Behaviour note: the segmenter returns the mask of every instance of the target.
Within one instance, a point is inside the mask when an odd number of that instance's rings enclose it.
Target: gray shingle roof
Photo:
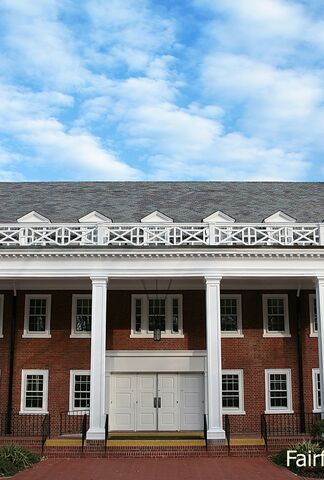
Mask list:
[[[155,210],[159,210],[177,222],[199,222],[213,212],[219,210],[236,219],[236,222],[260,222],[265,218],[280,210],[293,217],[299,222],[322,222],[324,218],[324,182],[188,182],[40,182],[2,183],[0,185],[0,223],[16,222],[16,219],[33,210],[37,211],[54,222],[77,222],[79,218],[94,210],[110,218],[115,222],[139,222],[141,218]]]

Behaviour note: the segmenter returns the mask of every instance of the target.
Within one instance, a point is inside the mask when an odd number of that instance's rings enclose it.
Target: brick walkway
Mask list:
[[[109,479],[118,480],[168,480],[172,479],[181,480],[255,480],[291,480],[296,477],[289,472],[273,464],[265,458],[201,458],[188,458],[136,459],[56,459],[43,461],[32,469],[18,474],[13,478],[20,480],[105,480]]]

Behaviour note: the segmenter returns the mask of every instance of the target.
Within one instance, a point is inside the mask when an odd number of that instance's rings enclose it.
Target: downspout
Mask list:
[[[17,294],[16,289],[15,282],[13,282],[13,289],[12,310],[12,314],[10,334],[9,355],[8,387],[7,408],[7,412],[6,419],[7,417],[6,426],[6,433],[9,434],[11,433],[12,416],[13,398],[13,383],[14,363],[16,340],[17,314]]]
[[[297,291],[296,303],[297,325],[297,357],[298,367],[299,389],[299,394],[300,416],[300,433],[305,433],[305,409],[304,386],[304,376],[303,359],[302,336],[302,317],[301,313],[300,290],[300,286]]]

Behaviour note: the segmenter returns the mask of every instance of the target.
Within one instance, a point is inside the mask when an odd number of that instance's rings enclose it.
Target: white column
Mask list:
[[[317,312],[318,334],[318,340],[319,362],[320,375],[321,397],[321,418],[324,419],[324,365],[324,278],[318,278],[316,287],[316,304]]]
[[[91,338],[91,378],[90,401],[90,427],[87,433],[87,440],[104,440],[105,436],[105,367],[106,345],[106,321],[107,289],[107,283],[108,279],[105,277],[92,277],[92,315]]]
[[[225,439],[225,433],[223,429],[222,414],[222,376],[221,353],[221,331],[220,308],[220,285],[221,277],[205,277],[206,285],[206,321],[207,343],[207,365],[208,417],[208,427],[207,438],[212,440]]]

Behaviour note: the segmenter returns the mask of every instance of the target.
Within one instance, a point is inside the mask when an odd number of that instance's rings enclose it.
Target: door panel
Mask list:
[[[130,374],[113,374],[110,378],[110,398],[109,421],[110,423],[109,428],[112,430],[135,430],[135,398],[136,384],[134,375]]]
[[[161,406],[158,409],[158,431],[174,431],[179,430],[179,413],[178,390],[178,374],[158,374],[158,397],[160,398],[160,402]]]
[[[180,417],[180,426],[181,430],[203,430],[204,398],[204,389],[203,374],[180,374],[180,396],[181,400],[180,409],[181,414]]]
[[[157,395],[157,374],[138,374],[137,377],[137,387],[136,410],[136,429],[140,431],[140,430],[149,431],[153,431],[157,429],[157,412],[154,400]]]

